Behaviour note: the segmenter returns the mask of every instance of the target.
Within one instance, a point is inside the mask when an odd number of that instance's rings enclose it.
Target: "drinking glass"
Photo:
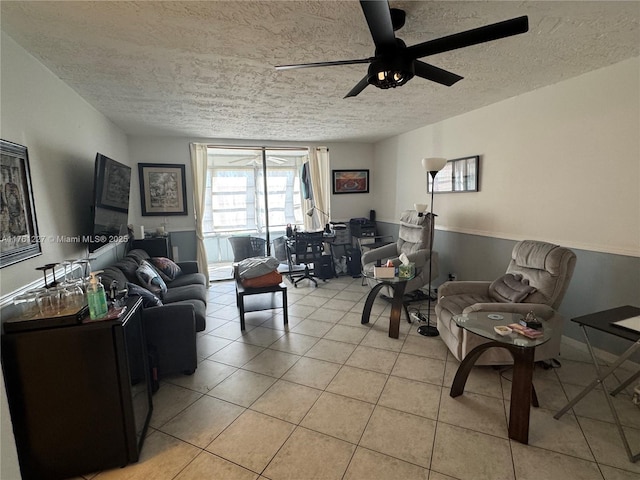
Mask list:
[[[19,316],[23,318],[30,318],[36,316],[39,312],[37,301],[37,296],[41,289],[34,289],[17,296],[13,300],[13,304],[16,306]]]
[[[73,283],[65,286],[66,294],[66,299],[67,307],[76,311],[80,310],[86,303],[84,291],[80,283]]]

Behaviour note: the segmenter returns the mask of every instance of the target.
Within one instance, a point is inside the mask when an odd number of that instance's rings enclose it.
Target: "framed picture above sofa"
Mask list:
[[[187,215],[186,183],[185,176],[185,166],[181,164],[162,164],[138,163],[142,212],[143,216]]]

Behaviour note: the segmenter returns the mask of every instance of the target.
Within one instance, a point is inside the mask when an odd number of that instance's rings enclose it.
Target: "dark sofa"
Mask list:
[[[163,306],[148,306],[143,308],[143,316],[145,332],[150,358],[157,378],[176,373],[192,374],[197,367],[196,340],[196,333],[204,330],[206,326],[206,310],[207,292],[205,275],[199,273],[196,261],[177,262],[182,273],[171,281],[165,281],[168,291],[160,296]],[[136,249],[130,251],[124,258],[104,269],[100,275],[101,281],[107,292],[115,280],[119,289],[123,289],[129,283],[141,285],[135,273],[143,260],[150,261],[150,257],[144,250]]]

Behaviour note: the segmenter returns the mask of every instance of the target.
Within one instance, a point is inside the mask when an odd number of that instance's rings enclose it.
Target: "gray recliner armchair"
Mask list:
[[[383,264],[388,260],[392,260],[395,267],[401,264],[399,257],[401,253],[405,253],[410,261],[415,263],[416,271],[415,277],[407,282],[405,294],[413,292],[430,284],[430,281],[438,276],[438,255],[436,251],[431,252],[432,259],[431,272],[431,278],[429,278],[429,267],[430,245],[433,229],[432,215],[428,213],[421,216],[414,210],[406,210],[401,214],[399,233],[397,242],[364,252],[361,257],[364,272],[373,272],[373,268],[379,262]],[[374,280],[367,278],[368,283],[371,288],[378,283]],[[389,291],[385,292],[388,297],[393,297],[393,292]]]
[[[506,274],[493,282],[485,281],[459,281],[447,282],[439,287],[437,304],[435,308],[438,329],[440,336],[454,356],[461,361],[476,346],[491,341],[459,327],[453,319],[454,315],[473,312],[504,312],[526,314],[531,311],[539,318],[546,320],[553,332],[551,340],[535,348],[535,361],[554,359],[559,355],[563,325],[563,318],[557,311],[566,292],[575,267],[576,257],[572,251],[563,247],[540,241],[524,240],[514,246]],[[504,365],[513,363],[513,358],[507,350],[500,348],[491,348],[480,356],[475,365]]]

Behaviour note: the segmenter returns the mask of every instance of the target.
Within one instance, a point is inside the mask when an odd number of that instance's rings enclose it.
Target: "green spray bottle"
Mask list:
[[[93,320],[101,318],[107,315],[108,309],[105,290],[102,284],[98,280],[96,274],[101,272],[92,272],[90,275],[91,278],[87,287],[87,300],[89,308],[90,318]]]

